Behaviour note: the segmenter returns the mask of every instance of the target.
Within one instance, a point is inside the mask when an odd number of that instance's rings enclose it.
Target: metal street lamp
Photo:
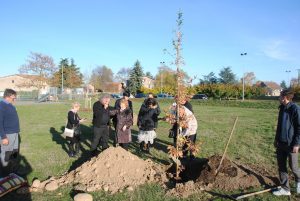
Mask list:
[[[63,73],[63,69],[64,65],[62,63],[62,73],[61,78],[62,76],[61,89],[61,94],[63,94],[63,79],[64,81]]]
[[[244,101],[245,87],[245,77],[244,70],[243,70],[242,85],[242,101]],[[239,54],[242,56],[246,56],[248,54],[246,52],[244,53]]]
[[[160,77],[160,92],[162,95],[162,72],[161,70]],[[160,61],[161,67],[165,66],[165,62],[163,62],[165,61],[161,62]]]
[[[288,75],[289,88],[290,86],[291,88],[291,82],[289,74],[291,73],[291,70],[287,70],[285,71]]]

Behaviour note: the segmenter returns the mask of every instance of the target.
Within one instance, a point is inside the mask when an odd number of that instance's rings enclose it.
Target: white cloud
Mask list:
[[[296,58],[292,55],[296,55],[295,54],[293,51],[293,45],[288,42],[284,40],[278,39],[272,39],[263,43],[262,47],[262,51],[264,54],[266,56],[273,59],[285,61],[294,61]]]

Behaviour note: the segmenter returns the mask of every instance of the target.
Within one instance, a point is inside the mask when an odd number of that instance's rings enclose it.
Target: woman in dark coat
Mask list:
[[[155,127],[155,123],[156,119],[159,114],[158,108],[157,105],[157,101],[153,98],[147,98],[144,103],[141,107],[138,116],[138,120],[137,124],[139,128],[138,141],[140,144],[140,149],[149,153],[150,151],[150,144],[153,144],[156,137]]]
[[[131,134],[131,127],[133,124],[132,110],[129,108],[129,104],[127,100],[126,99],[122,99],[121,101],[120,99],[120,109],[115,109],[110,111],[110,113],[111,115],[116,117],[117,122],[116,126],[117,144],[118,144],[125,149],[128,150],[128,146],[131,141],[132,141]]]
[[[80,108],[80,104],[76,102],[72,104],[72,108],[68,113],[68,119],[66,127],[70,129],[74,129],[74,133],[73,137],[68,137],[67,135],[66,139],[68,142],[69,153],[69,157],[74,157],[79,154],[80,144],[80,137],[81,133],[80,124],[81,122],[85,121],[85,119],[81,119],[78,114],[78,112]]]

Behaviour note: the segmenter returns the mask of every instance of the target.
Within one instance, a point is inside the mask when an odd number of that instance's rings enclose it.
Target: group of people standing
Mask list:
[[[114,136],[113,140],[115,146],[120,146],[127,150],[130,142],[132,141],[131,130],[133,123],[133,110],[132,103],[129,99],[130,95],[127,91],[123,93],[123,98],[116,100],[114,107],[109,106],[110,100],[110,96],[106,95],[102,96],[99,101],[95,102],[93,106],[93,137],[91,145],[91,152],[93,157],[98,153],[97,149],[100,144],[102,151],[109,147],[108,146],[109,134],[111,130],[110,123],[110,119],[113,118]],[[141,149],[149,152],[150,144],[153,144],[153,141],[156,137],[155,129],[157,128],[158,115],[160,114],[160,110],[157,102],[151,93],[149,97],[145,100],[140,109],[138,117],[138,123],[139,131],[138,140],[140,144]]]
[[[276,148],[276,153],[281,187],[272,193],[277,196],[286,195],[291,195],[287,165],[287,161],[294,175],[296,183],[296,192],[300,195],[300,170],[298,166],[298,156],[300,144],[300,107],[292,101],[295,92],[288,90],[282,90],[279,100],[280,102],[277,129],[274,144]],[[119,145],[128,150],[128,144],[132,141],[131,134],[131,128],[133,124],[133,114],[132,103],[129,99],[129,93],[125,92],[123,98],[116,101],[115,107],[109,106],[110,98],[108,95],[104,95],[100,100],[94,103],[93,108],[93,138],[91,144],[91,152],[93,156],[97,155],[97,149],[100,144],[102,150],[109,148],[108,142],[110,129],[110,118],[114,118],[113,124],[115,129],[115,145]],[[17,159],[19,155],[20,139],[20,127],[18,114],[14,104],[17,95],[16,91],[7,88],[4,93],[3,98],[0,102],[0,177],[5,176],[14,171],[18,168]],[[139,130],[138,140],[141,150],[149,152],[150,146],[156,137],[156,131],[160,109],[158,104],[152,93],[149,97],[143,102],[139,111],[137,123]],[[81,119],[78,114],[80,104],[74,103],[71,110],[68,113],[68,121],[66,127],[70,128],[74,128],[74,137],[66,138],[69,142],[69,156],[72,157],[79,153],[81,131],[80,124],[87,119]],[[189,102],[184,101],[180,103],[179,115],[185,115],[189,117],[186,129],[181,132],[186,137],[194,143],[196,139],[197,121],[193,113],[193,109]],[[175,121],[174,127],[178,126]],[[174,137],[174,144],[176,142]]]
[[[90,150],[92,156],[96,156],[99,153],[98,148],[99,146],[103,151],[109,147],[108,143],[110,134],[114,134],[113,136],[114,146],[120,146],[127,150],[130,142],[132,142],[131,129],[133,122],[133,111],[132,102],[129,98],[131,93],[125,92],[123,94],[123,98],[116,100],[114,107],[110,106],[110,95],[103,95],[93,106],[93,118],[92,122],[93,126],[93,137],[91,141],[91,146]],[[150,154],[150,148],[157,136],[156,131],[158,124],[158,117],[161,112],[159,105],[153,94],[149,93],[147,98],[145,99],[140,108],[137,119],[137,125],[139,129],[138,138],[138,142],[140,146],[140,150]],[[74,103],[72,108],[68,113],[68,119],[67,128],[74,128],[75,130],[74,138],[67,138],[69,149],[69,156],[73,157],[77,155],[79,151],[80,142],[80,123],[85,121],[78,116],[78,111],[80,106],[78,103]],[[196,139],[197,121],[193,113],[192,106],[187,101],[181,104],[182,109],[181,112],[193,117],[188,122],[188,128],[184,129],[183,134],[194,143]],[[114,129],[114,132],[111,127],[111,118]],[[176,136],[174,136],[174,143],[176,143]]]

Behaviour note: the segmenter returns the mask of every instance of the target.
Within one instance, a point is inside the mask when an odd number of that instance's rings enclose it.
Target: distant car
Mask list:
[[[118,94],[111,94],[111,98],[116,99],[118,99],[122,97]]]
[[[173,96],[165,93],[160,93],[156,95],[158,99],[159,98],[171,98],[169,99],[175,98]]]
[[[207,100],[208,98],[206,94],[196,94],[191,98],[194,99],[198,99]]]
[[[146,98],[147,96],[147,95],[143,93],[139,93],[135,95],[135,98]]]

